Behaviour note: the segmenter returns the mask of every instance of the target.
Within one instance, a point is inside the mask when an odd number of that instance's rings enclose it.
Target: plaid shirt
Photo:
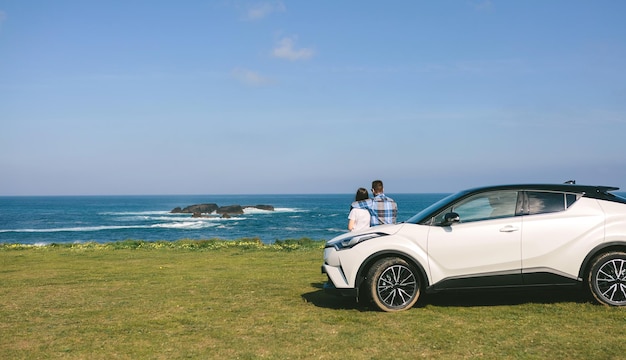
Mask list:
[[[360,201],[356,201],[352,203],[352,207],[355,208],[367,209],[370,213],[370,226],[373,226],[385,224],[395,224],[397,216],[397,205],[394,200],[382,194],[378,194],[372,199],[368,199]]]

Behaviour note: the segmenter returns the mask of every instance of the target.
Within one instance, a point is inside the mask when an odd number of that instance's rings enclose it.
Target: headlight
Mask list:
[[[326,247],[333,247],[338,250],[343,250],[351,248],[360,243],[365,241],[387,235],[388,234],[382,233],[377,232],[375,233],[370,233],[362,234],[351,236],[344,237],[327,243]]]

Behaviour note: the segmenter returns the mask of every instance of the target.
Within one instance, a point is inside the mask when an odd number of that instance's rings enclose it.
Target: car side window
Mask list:
[[[566,207],[568,208],[576,201],[580,198],[580,196],[575,194],[566,194]]]
[[[559,212],[564,210],[576,201],[577,198],[575,194],[566,194],[558,192],[546,192],[530,191],[527,192],[528,200],[528,212],[530,215],[537,214],[542,214],[546,213]]]
[[[463,199],[449,207],[436,216],[434,220],[435,224],[441,223],[445,214],[451,212],[459,213],[460,222],[467,222],[491,219],[509,217],[515,216],[518,205],[518,192],[510,190],[502,190],[477,194],[467,198]]]

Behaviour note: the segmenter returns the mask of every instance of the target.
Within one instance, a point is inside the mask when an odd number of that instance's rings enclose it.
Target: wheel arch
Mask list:
[[[355,287],[359,292],[367,276],[366,277],[368,271],[375,262],[381,259],[389,257],[399,257],[406,261],[417,269],[420,277],[422,289],[429,287],[426,271],[423,265],[413,257],[401,251],[386,250],[384,251],[380,251],[369,256],[362,262],[358,270],[356,278]]]
[[[597,246],[590,251],[584,259],[581,265],[579,272],[578,277],[584,281],[586,281],[586,275],[590,269],[593,263],[593,259],[602,254],[614,251],[626,252],[626,241],[614,241],[612,242],[604,243]]]

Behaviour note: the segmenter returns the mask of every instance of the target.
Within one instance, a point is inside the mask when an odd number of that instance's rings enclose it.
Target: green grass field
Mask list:
[[[348,299],[329,296],[320,289],[326,278],[320,272],[323,243],[304,240],[268,245],[252,240],[231,241],[180,241],[175,243],[130,241],[117,243],[34,247],[0,244],[0,359],[283,359],[405,359],[428,358],[459,359],[617,359],[626,357],[626,309],[594,305],[576,291],[518,292],[497,295],[483,292],[426,295],[413,309],[398,313],[381,313]]]

